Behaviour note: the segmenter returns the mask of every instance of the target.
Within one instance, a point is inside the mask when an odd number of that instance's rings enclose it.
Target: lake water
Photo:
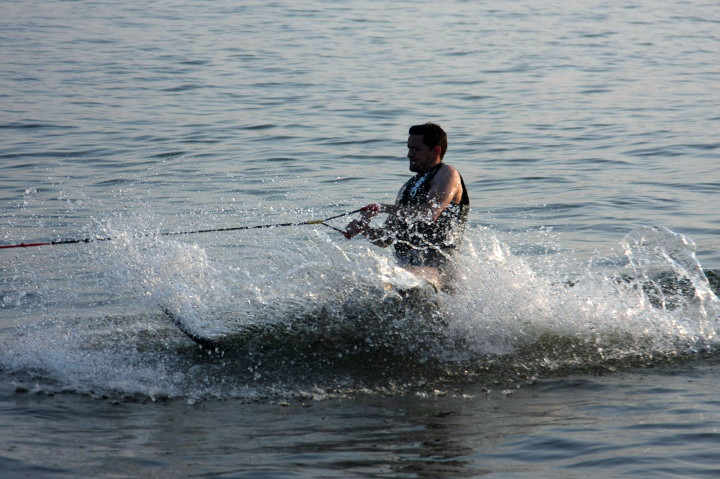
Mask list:
[[[0,246],[66,240],[87,242],[0,250],[0,469],[3,477],[461,478],[716,477],[720,474],[720,302],[707,278],[720,268],[720,222],[717,211],[720,116],[720,4],[701,0],[670,2],[411,1],[146,1],[0,1]],[[371,202],[391,202],[408,176],[405,142],[410,124],[439,122],[450,135],[446,161],[461,171],[472,199],[470,222],[459,258],[459,283],[454,294],[432,294],[413,276],[395,265],[391,253],[318,224],[196,233],[205,230],[303,222],[343,215]],[[173,319],[189,333],[233,342],[223,351],[201,348],[180,331]],[[341,229],[352,215],[327,222]]]

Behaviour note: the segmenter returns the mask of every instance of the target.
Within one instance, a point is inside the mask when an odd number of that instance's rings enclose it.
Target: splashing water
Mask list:
[[[46,391],[70,391],[112,397],[252,398],[301,394],[319,397],[377,391],[398,393],[455,383],[517,384],[537,376],[637,366],[717,348],[719,304],[697,260],[691,239],[662,228],[636,228],[620,244],[627,262],[622,270],[611,274],[586,266],[584,272],[560,266],[541,272],[503,243],[491,229],[472,229],[458,258],[456,291],[437,294],[420,279],[395,265],[387,253],[359,241],[348,242],[328,231],[312,229],[287,235],[261,234],[235,247],[201,247],[196,242],[132,236],[121,229],[109,231],[117,241],[94,247],[87,261],[101,271],[98,289],[108,289],[124,299],[121,313],[98,313],[98,308],[64,316],[50,310],[39,320],[3,336],[2,369],[10,373],[18,384]],[[210,339],[217,349],[200,348],[175,329],[171,317],[192,337]]]
[[[669,321],[672,330],[691,347],[707,342],[715,342],[717,338],[718,319],[720,315],[720,303],[695,255],[695,244],[690,238],[661,227],[637,227],[622,241],[628,260],[629,277],[639,278],[642,282],[642,288],[651,304],[661,310],[675,310]]]
[[[280,248],[286,256],[273,262],[279,267],[275,275],[244,271],[243,280],[233,280],[234,286],[228,288],[228,272],[213,271],[204,255],[191,257],[176,251],[175,258],[183,271],[198,267],[203,274],[182,275],[175,281],[158,282],[159,297],[175,306],[174,310],[193,333],[207,337],[235,336],[235,348],[266,346],[268,354],[277,354],[277,349],[294,345],[294,351],[323,344],[326,353],[344,355],[382,351],[388,354],[441,365],[445,373],[487,372],[487,364],[499,360],[534,373],[548,368],[584,368],[642,358],[649,360],[691,352],[716,343],[717,302],[694,255],[692,242],[684,236],[659,228],[637,228],[622,241],[629,262],[620,277],[585,271],[583,280],[573,286],[536,273],[520,256],[513,255],[490,231],[479,230],[462,255],[458,273],[461,278],[456,294],[405,298],[397,292],[421,286],[418,279],[391,264],[391,260],[366,247],[344,249],[325,234],[317,233],[310,241],[310,246],[293,250],[288,244]],[[692,277],[693,291],[658,288],[666,299],[659,305],[648,292],[657,271],[674,278]],[[328,245],[335,255],[328,257]]]
[[[513,362],[532,370],[548,368],[575,368],[579,370],[596,366],[615,365],[624,361],[633,364],[640,359],[647,360],[686,354],[717,345],[718,301],[695,257],[692,244],[686,237],[661,228],[637,228],[622,241],[629,261],[622,274],[608,275],[604,272],[587,270],[576,281],[557,281],[557,275],[545,277],[533,271],[521,257],[515,256],[488,231],[487,238],[473,243],[482,247],[468,256],[465,266],[466,289],[458,299],[451,323],[456,336],[465,338],[472,346],[465,353],[490,353],[508,358]],[[656,280],[651,272],[663,272],[664,277],[682,281],[689,278],[693,289],[671,288],[666,284],[655,287],[666,299],[660,304],[648,292]]]

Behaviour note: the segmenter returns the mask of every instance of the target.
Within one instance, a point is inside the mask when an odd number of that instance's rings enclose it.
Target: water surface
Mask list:
[[[708,477],[716,476],[718,299],[704,272],[720,268],[717,216],[712,199],[719,189],[717,91],[720,8],[714,2],[636,3],[446,2],[246,2],[160,1],[139,6],[115,1],[0,2],[3,68],[0,74],[0,245],[73,239],[114,240],[0,251],[0,414],[6,431],[0,463],[8,477],[210,476],[233,477]],[[390,253],[318,225],[170,236],[166,233],[305,221],[344,214],[371,202],[391,202],[408,175],[405,144],[409,125],[433,120],[450,134],[446,161],[461,170],[473,204],[455,295],[399,294],[421,283],[396,266]],[[202,350],[171,322],[166,309],[197,335],[241,338],[227,352]],[[341,229],[348,216],[328,222]]]

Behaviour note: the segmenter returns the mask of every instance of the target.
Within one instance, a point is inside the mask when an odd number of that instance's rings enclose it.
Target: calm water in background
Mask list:
[[[720,307],[699,270],[720,268],[717,213],[718,105],[720,7],[714,2],[465,2],[443,2],[151,2],[0,2],[0,188],[1,244],[112,236],[114,241],[0,251],[0,446],[0,468],[7,477],[213,476],[222,477],[713,477],[720,473],[720,421],[718,339]],[[443,124],[451,140],[446,160],[463,173],[473,204],[458,292],[430,308],[406,307],[386,285],[413,286],[417,280],[395,268],[388,253],[318,225],[158,238],[157,233],[298,221],[335,216],[374,201],[391,201],[408,174],[404,148],[408,125],[430,120]],[[176,311],[188,328],[208,335],[260,330],[251,345],[223,355],[201,351],[162,314],[163,307]],[[657,300],[642,280],[666,271],[692,282],[694,294]],[[439,332],[422,321],[427,313],[444,324]],[[324,347],[310,348],[323,326]]]

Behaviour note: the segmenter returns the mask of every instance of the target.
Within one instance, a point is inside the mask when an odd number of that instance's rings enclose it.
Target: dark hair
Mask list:
[[[439,145],[441,149],[440,157],[443,158],[447,148],[447,134],[440,126],[431,122],[429,122],[424,124],[411,126],[409,130],[409,135],[423,135],[423,143],[431,149]]]

